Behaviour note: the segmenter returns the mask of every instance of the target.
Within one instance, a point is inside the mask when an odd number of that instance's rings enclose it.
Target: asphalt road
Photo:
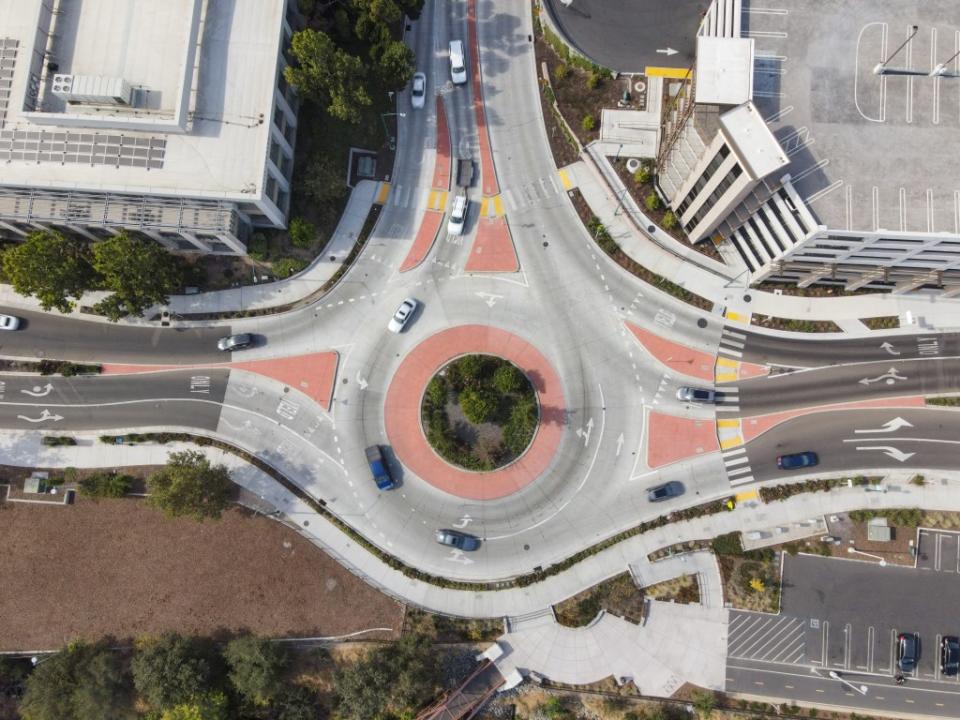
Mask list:
[[[705,0],[674,0],[670,2],[659,0],[575,0],[568,6],[559,0],[544,0],[545,8],[571,40],[582,52],[600,65],[622,72],[643,73],[647,66],[662,66],[680,68],[692,67],[695,56],[696,33],[703,13],[710,4]],[[676,50],[673,54],[657,51]]]
[[[960,333],[938,333],[911,335],[882,335],[852,339],[834,339],[796,338],[748,332],[735,327],[735,331],[746,336],[743,344],[741,360],[757,363],[802,368],[863,362],[903,360],[920,358],[960,356]]]
[[[957,466],[957,452],[960,441],[960,411],[925,409],[853,410],[816,413],[789,420],[760,435],[745,446],[754,478],[758,481],[789,477],[806,471],[783,471],[776,468],[776,455],[813,450],[819,455],[820,464],[812,471],[825,476],[853,469],[913,468],[955,470]]]
[[[782,410],[886,397],[900,397],[909,395],[946,393],[960,390],[960,358],[937,359],[924,360],[888,361],[819,368],[755,378],[738,383],[740,412],[744,415],[758,415]]]
[[[79,362],[115,362],[185,364],[226,361],[230,357],[216,349],[218,339],[231,333],[229,326],[215,327],[179,327],[175,328],[147,327],[78,320],[52,313],[41,313],[0,309],[4,313],[13,314],[21,318],[23,328],[15,332],[0,332],[0,356],[27,359],[41,359],[46,358]]]

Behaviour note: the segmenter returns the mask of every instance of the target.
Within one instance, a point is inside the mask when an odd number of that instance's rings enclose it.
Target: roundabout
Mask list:
[[[495,500],[515,493],[532,483],[548,469],[559,447],[566,413],[566,403],[559,375],[544,355],[533,345],[517,335],[495,327],[480,325],[463,325],[436,333],[414,347],[401,363],[390,383],[385,402],[384,413],[387,436],[399,460],[416,475],[434,487],[456,497],[472,500]],[[482,472],[455,466],[443,458],[428,442],[421,416],[426,388],[455,359],[473,354],[498,357],[518,368],[532,385],[539,409],[539,424],[528,447],[504,467]]]

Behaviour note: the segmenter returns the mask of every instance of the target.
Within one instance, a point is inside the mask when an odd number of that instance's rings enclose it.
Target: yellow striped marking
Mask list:
[[[495,217],[500,217],[504,214],[503,210],[502,199],[500,195],[498,195],[493,198],[493,202],[494,212]]]
[[[716,374],[715,381],[719,383],[731,382],[739,379],[739,375],[736,373],[724,373],[720,374]]]
[[[678,68],[658,66],[647,66],[644,73],[648,76],[654,76],[672,79],[685,79],[692,78],[693,74],[691,70],[686,68]]]
[[[744,502],[757,499],[759,498],[758,491],[755,489],[746,491],[739,493],[735,495],[735,500],[737,503]]]
[[[390,183],[386,182],[381,182],[380,188],[378,194],[376,201],[375,200],[376,204],[384,205],[386,202],[390,192]]]
[[[721,450],[724,450],[739,446],[744,444],[742,436],[737,436],[737,437],[725,439],[720,441],[720,446]]]
[[[441,212],[445,210],[448,196],[448,191],[439,191],[437,199],[437,203],[434,207]]]
[[[722,428],[739,427],[740,423],[740,419],[720,419],[717,421],[718,427]]]
[[[749,324],[750,318],[749,314],[745,315],[732,311],[727,311],[725,314],[725,318],[732,321],[747,324]]]
[[[480,217],[486,217],[488,209],[490,199],[488,197],[484,197],[481,199],[480,210]]]
[[[740,363],[736,360],[722,356],[718,356],[716,365],[723,367],[738,368]]]
[[[559,178],[564,189],[569,191],[573,186],[572,182],[568,174],[563,168],[558,171]]]

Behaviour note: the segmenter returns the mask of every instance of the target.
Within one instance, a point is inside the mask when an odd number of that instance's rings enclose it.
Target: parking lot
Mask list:
[[[938,657],[939,639],[944,635],[960,635],[960,618],[953,599],[960,593],[960,549],[958,533],[924,531],[920,541],[917,568],[875,564],[810,556],[785,556],[782,610],[780,616],[736,611],[731,613],[727,657],[756,663],[802,665],[810,668],[886,676],[895,675],[896,638],[899,633],[917,633],[920,638],[919,666],[907,676],[920,680],[958,685],[958,677],[940,677]]]

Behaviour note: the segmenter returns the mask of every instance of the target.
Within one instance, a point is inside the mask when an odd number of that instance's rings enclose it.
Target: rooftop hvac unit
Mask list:
[[[123,78],[85,75],[56,74],[53,79],[51,89],[53,94],[69,103],[91,105],[102,105],[125,106],[132,105],[132,88]]]

